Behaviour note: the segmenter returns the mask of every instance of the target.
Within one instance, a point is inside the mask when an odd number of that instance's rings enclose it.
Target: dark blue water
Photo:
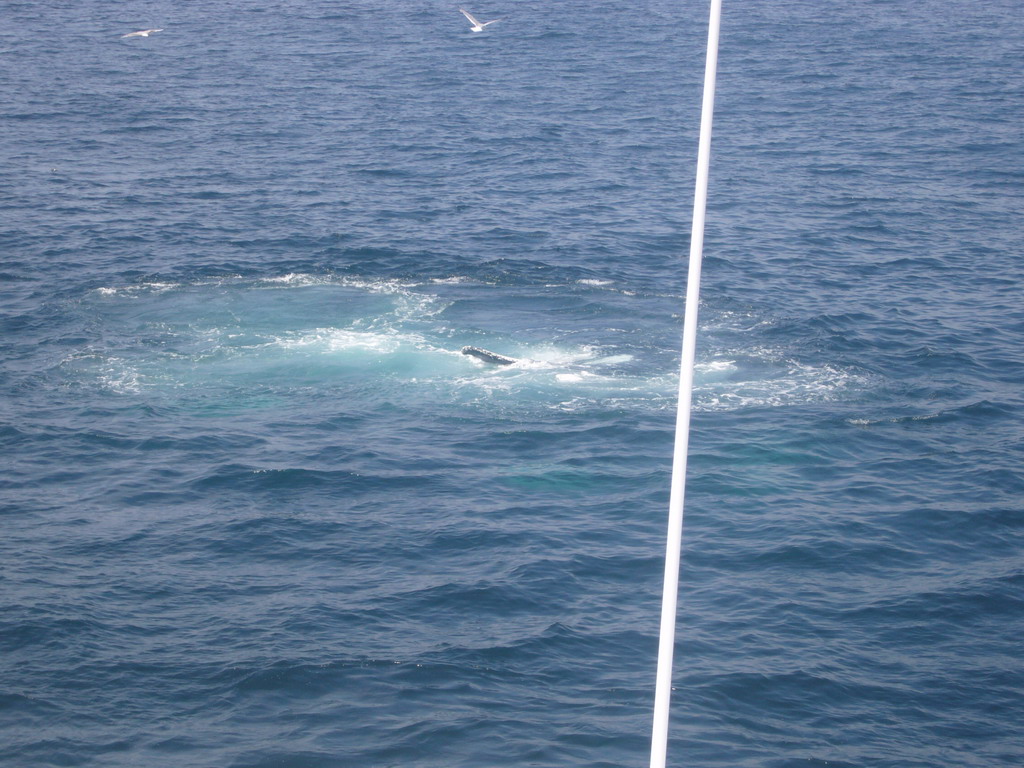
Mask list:
[[[5,766],[335,767],[639,766],[647,763],[678,357],[707,16],[706,3],[489,3],[469,10],[502,21],[475,35],[453,3],[316,1],[45,2],[0,6],[0,439],[0,762]],[[725,3],[712,168],[670,756],[673,765],[740,768],[1017,766],[1023,762],[1024,634],[1024,296],[1023,18],[1016,0]],[[493,369],[457,352],[469,344],[521,359]],[[146,39],[120,36],[146,27],[164,28]]]

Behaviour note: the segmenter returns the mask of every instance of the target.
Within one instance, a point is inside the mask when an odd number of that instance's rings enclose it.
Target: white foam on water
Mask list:
[[[346,277],[336,278],[334,284],[345,287],[361,289],[375,293],[391,293],[404,292],[419,285],[416,281],[401,281],[394,279],[369,279]]]
[[[635,360],[634,355],[630,354],[618,354],[595,359],[591,361],[591,365],[601,365],[605,366],[610,365],[620,365]]]
[[[737,369],[735,361],[727,360],[718,360],[704,363],[696,363],[694,369],[697,374],[710,375],[721,373],[736,371]]]
[[[177,289],[236,286],[240,289],[279,288],[334,286],[385,294],[406,293],[422,284],[416,281],[383,278],[377,279],[295,272],[271,277],[249,278],[239,275],[225,275],[214,277],[201,278],[188,282],[154,281],[121,286],[108,286],[95,289],[96,293],[106,296],[132,296],[147,292],[160,292]],[[431,280],[436,284],[455,284],[471,281],[465,276]]]
[[[288,273],[288,274],[275,277],[263,278],[258,282],[273,285],[279,285],[299,287],[327,285],[332,284],[332,278],[328,276],[303,273]]]
[[[905,424],[909,422],[924,421],[929,421],[942,417],[942,412],[920,414],[888,417],[878,419],[856,418],[849,418],[844,421],[849,424],[856,426],[870,426],[886,424]]]
[[[675,373],[655,375],[619,372],[601,373],[598,364],[613,360],[618,363],[628,362],[631,356],[590,357],[594,350],[582,347],[574,350],[549,348],[536,359],[510,366],[503,371],[492,368],[491,375],[463,380],[464,387],[476,387],[492,396],[518,396],[527,401],[547,400],[550,408],[574,411],[591,408],[617,408],[663,410],[676,408],[678,377]],[[866,378],[840,366],[807,364],[789,359],[779,359],[774,350],[757,350],[769,357],[751,356],[712,360],[698,364],[695,369],[694,410],[708,412],[770,407],[788,407],[843,399],[868,385]]]
[[[308,331],[300,331],[279,337],[272,341],[273,345],[285,350],[296,349],[315,349],[327,353],[334,353],[355,350],[371,351],[381,354],[390,354],[395,352],[405,343],[419,344],[422,340],[414,335],[404,335],[392,332],[375,332],[333,328],[318,328]]]
[[[710,316],[701,320],[700,327],[701,331],[706,333],[723,332],[748,332],[776,324],[773,319],[768,319],[752,311],[739,311],[726,310],[715,313],[709,313]]]
[[[146,293],[162,293],[180,288],[183,284],[170,282],[149,282],[129,286],[109,287],[100,287],[94,291],[101,296],[107,296],[136,298]]]
[[[143,380],[137,368],[119,358],[109,358],[104,361],[98,374],[98,379],[102,388],[117,394],[139,394],[143,389]]]
[[[730,410],[759,407],[781,407],[835,401],[867,386],[866,379],[846,369],[830,365],[814,365],[801,363],[789,360],[774,370],[758,370],[759,378],[745,379],[741,378],[702,382],[695,387],[695,410],[709,411]],[[743,374],[742,368],[737,368],[737,374]]]
[[[500,351],[519,358],[512,365],[496,366],[474,362],[475,375],[457,376],[447,384],[460,400],[483,407],[499,406],[506,410],[535,407],[571,410],[597,407],[606,408],[611,400],[634,407],[660,395],[652,392],[649,380],[642,376],[630,375],[612,370],[606,373],[601,370],[632,361],[633,354],[602,354],[608,350],[588,345],[570,347],[551,344],[540,344],[532,347]]]
[[[568,348],[545,344],[536,346],[525,350],[522,359],[525,365],[529,367],[551,367],[563,365],[578,365],[594,359],[597,351],[596,347],[585,345],[573,348]]]
[[[97,289],[96,295],[132,300],[130,311],[98,309],[111,329],[110,338],[124,341],[69,365],[79,374],[88,371],[106,391],[132,395],[157,387],[260,387],[266,382],[285,387],[291,375],[299,387],[345,386],[358,381],[362,387],[386,380],[389,387],[415,386],[417,397],[489,407],[497,398],[505,409],[537,407],[576,410],[587,408],[674,409],[678,384],[676,370],[652,372],[643,351],[585,344],[529,343],[490,338],[476,329],[450,327],[437,319],[451,304],[440,287],[474,282],[462,275],[417,282],[293,272],[264,278],[218,277],[183,283],[160,281]],[[722,350],[695,366],[694,410],[721,411],[760,407],[781,407],[839,399],[866,385],[863,378],[842,367],[800,362],[784,349],[743,346]],[[767,322],[751,312],[721,312],[712,321],[713,326],[731,332],[753,330]],[[468,342],[516,359],[512,365],[493,366],[458,352]],[[165,295],[142,315],[137,300],[147,295]],[[604,288],[613,281],[586,277],[576,283]],[[311,292],[265,294],[275,290],[307,289]],[[175,302],[174,290],[182,292],[180,308]]]

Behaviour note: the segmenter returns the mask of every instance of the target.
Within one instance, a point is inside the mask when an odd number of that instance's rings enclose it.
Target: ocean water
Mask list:
[[[0,8],[0,764],[5,766],[350,767],[638,766],[647,764],[683,298],[707,19],[706,2],[491,2],[469,10],[500,22],[475,35],[453,3],[331,0],[6,2]],[[671,765],[707,768],[986,768],[1023,765],[1024,507],[1024,221],[1024,20],[1016,0],[724,2],[669,755]],[[462,345],[482,346],[520,361],[497,369],[459,354]],[[120,35],[162,27],[147,39]]]

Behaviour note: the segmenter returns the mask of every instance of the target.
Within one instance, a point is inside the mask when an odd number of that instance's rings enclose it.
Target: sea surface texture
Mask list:
[[[488,0],[467,9],[494,24],[475,34],[454,2],[315,0],[5,1],[0,17],[0,766],[123,768],[617,768],[648,763],[680,345],[708,14],[705,1],[627,3]],[[1024,765],[1024,293],[1024,18],[1019,0],[725,0],[702,291],[669,755],[670,765],[700,768],[989,768]],[[468,344],[517,359],[496,367],[459,353]]]

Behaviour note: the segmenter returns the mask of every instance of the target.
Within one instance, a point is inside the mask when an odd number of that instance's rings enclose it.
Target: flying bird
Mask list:
[[[460,8],[460,12],[468,19],[473,26],[472,26],[471,30],[475,32],[480,32],[487,26],[501,20],[502,19],[497,19],[485,22],[481,22],[475,18],[472,14],[464,9]]]
[[[147,29],[126,34],[121,36],[122,38],[137,37],[148,37],[152,33],[163,31],[163,29]]]

